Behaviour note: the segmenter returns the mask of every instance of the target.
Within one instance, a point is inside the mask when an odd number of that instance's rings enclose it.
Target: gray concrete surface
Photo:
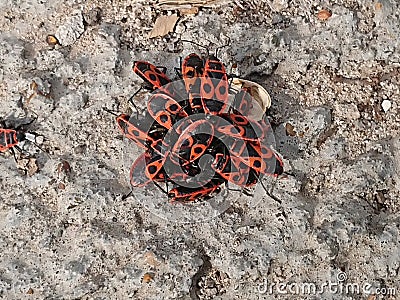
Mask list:
[[[201,8],[197,15],[182,15],[173,33],[150,41],[147,37],[157,16],[165,12],[153,1],[37,1],[1,0],[0,5],[0,116],[15,124],[37,112],[38,119],[30,129],[45,136],[44,152],[31,145],[24,146],[36,159],[20,161],[17,167],[10,152],[0,155],[0,297],[7,299],[374,299],[400,299],[399,199],[400,136],[399,132],[400,30],[400,4],[397,0],[368,1],[356,0],[324,1],[317,5],[305,0],[233,1],[210,8]],[[254,198],[233,194],[223,212],[205,207],[198,212],[175,206],[159,207],[152,202],[141,203],[132,197],[122,200],[121,196],[129,191],[129,167],[141,150],[120,135],[112,116],[101,110],[104,106],[122,112],[130,112],[127,100],[142,82],[131,70],[133,60],[144,59],[168,67],[171,76],[180,56],[205,50],[193,45],[179,43],[181,39],[192,40],[213,48],[227,44],[218,54],[228,68],[237,63],[240,76],[261,83],[271,94],[272,106],[268,113],[276,133],[277,147],[285,160],[285,169],[294,175],[278,179],[274,191],[281,204],[257,190]],[[62,45],[50,46],[45,42],[48,34],[56,35]],[[328,20],[318,20],[317,13],[324,8],[333,12]],[[386,99],[392,103],[386,113],[380,105]],[[184,224],[181,220],[195,221],[197,215],[200,222]],[[145,93],[138,105],[144,105]]]

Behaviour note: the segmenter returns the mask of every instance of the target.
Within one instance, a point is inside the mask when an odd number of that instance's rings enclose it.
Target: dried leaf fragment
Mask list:
[[[286,123],[286,134],[289,136],[296,136],[296,131],[294,130],[294,126],[292,124],[288,123]]]
[[[183,8],[179,9],[179,11],[181,14],[182,15],[195,15],[199,12],[199,8],[197,7],[193,7],[189,8]]]
[[[27,174],[28,176],[32,176],[39,170],[36,159],[32,158],[30,158],[27,166]]]
[[[142,282],[147,283],[151,282],[153,279],[155,275],[154,273],[149,272],[144,274]]]
[[[17,167],[20,169],[24,170],[26,175],[30,177],[37,173],[39,169],[35,158],[29,157],[31,158],[26,158],[18,159],[17,163]]]
[[[328,20],[332,15],[333,14],[329,11],[325,9],[323,9],[318,12],[317,17],[319,20],[324,21]]]
[[[161,8],[165,10],[172,10],[179,9],[183,7],[193,6],[198,7],[205,7],[210,8],[214,7],[221,6],[230,2],[231,1],[225,0],[158,0],[156,6]]]
[[[179,18],[176,14],[172,14],[174,15],[166,16],[162,15],[157,18],[156,20],[153,28],[149,35],[149,38],[160,37],[164,36],[169,33],[173,31],[176,23]]]

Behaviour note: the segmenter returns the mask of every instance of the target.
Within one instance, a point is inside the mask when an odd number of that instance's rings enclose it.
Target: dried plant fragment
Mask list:
[[[176,23],[178,19],[178,17],[175,13],[174,15],[166,16],[162,15],[157,18],[153,28],[149,35],[149,38],[161,37],[173,31]]]
[[[328,20],[332,15],[333,14],[329,11],[325,9],[323,9],[318,12],[317,17],[319,20],[324,21]]]

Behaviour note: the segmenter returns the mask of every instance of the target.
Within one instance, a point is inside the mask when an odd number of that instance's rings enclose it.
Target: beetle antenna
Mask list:
[[[131,196],[133,191],[131,187],[131,189],[130,192],[127,194],[122,196],[121,200],[124,200]]]
[[[113,111],[105,107],[102,107],[103,110],[117,117],[120,115],[114,112],[116,111]]]
[[[10,149],[12,153],[16,164],[18,165],[18,161],[14,150],[15,147],[17,150],[16,146],[17,147],[16,145],[14,148],[10,148]],[[21,151],[20,147],[19,150],[20,151]]]
[[[259,175],[258,179],[266,193],[269,197],[281,204],[282,202],[281,200],[274,195],[272,193],[274,187],[276,182],[275,181],[272,187],[271,192],[269,191],[268,190],[265,186],[261,177]]]
[[[29,154],[28,152],[17,145],[15,146],[12,148],[10,149],[13,150],[13,148],[15,149],[22,154],[24,154],[24,151],[26,155],[30,155]]]
[[[133,101],[133,99],[143,88],[143,86],[141,86],[128,100],[129,103],[135,108],[137,117],[139,120],[139,110],[137,106]]]
[[[168,195],[168,192],[163,189],[157,182],[153,181],[153,184],[161,190],[164,194]]]
[[[294,173],[290,173],[290,172],[285,171],[281,174],[284,174],[290,176],[295,177]]]
[[[190,43],[202,48],[206,49],[207,53],[207,56],[209,56],[209,51],[208,47],[205,46],[195,42],[187,40],[181,39],[181,42],[185,42]]]
[[[229,37],[228,36],[228,40],[227,44],[224,45],[216,48],[215,56],[218,57],[218,53],[219,49],[221,49],[225,47],[229,46],[231,41]]]
[[[37,120],[38,118],[38,114],[34,111],[30,109],[28,109],[34,116],[34,118],[32,122],[31,123]]]
[[[31,141],[30,142],[43,152],[47,154],[46,155],[50,158],[51,158],[51,155],[45,150],[35,142]]]

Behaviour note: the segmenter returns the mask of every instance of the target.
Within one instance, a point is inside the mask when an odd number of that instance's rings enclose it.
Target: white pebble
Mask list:
[[[383,109],[385,113],[390,109],[392,104],[391,103],[389,100],[385,100],[381,103],[382,109]]]

